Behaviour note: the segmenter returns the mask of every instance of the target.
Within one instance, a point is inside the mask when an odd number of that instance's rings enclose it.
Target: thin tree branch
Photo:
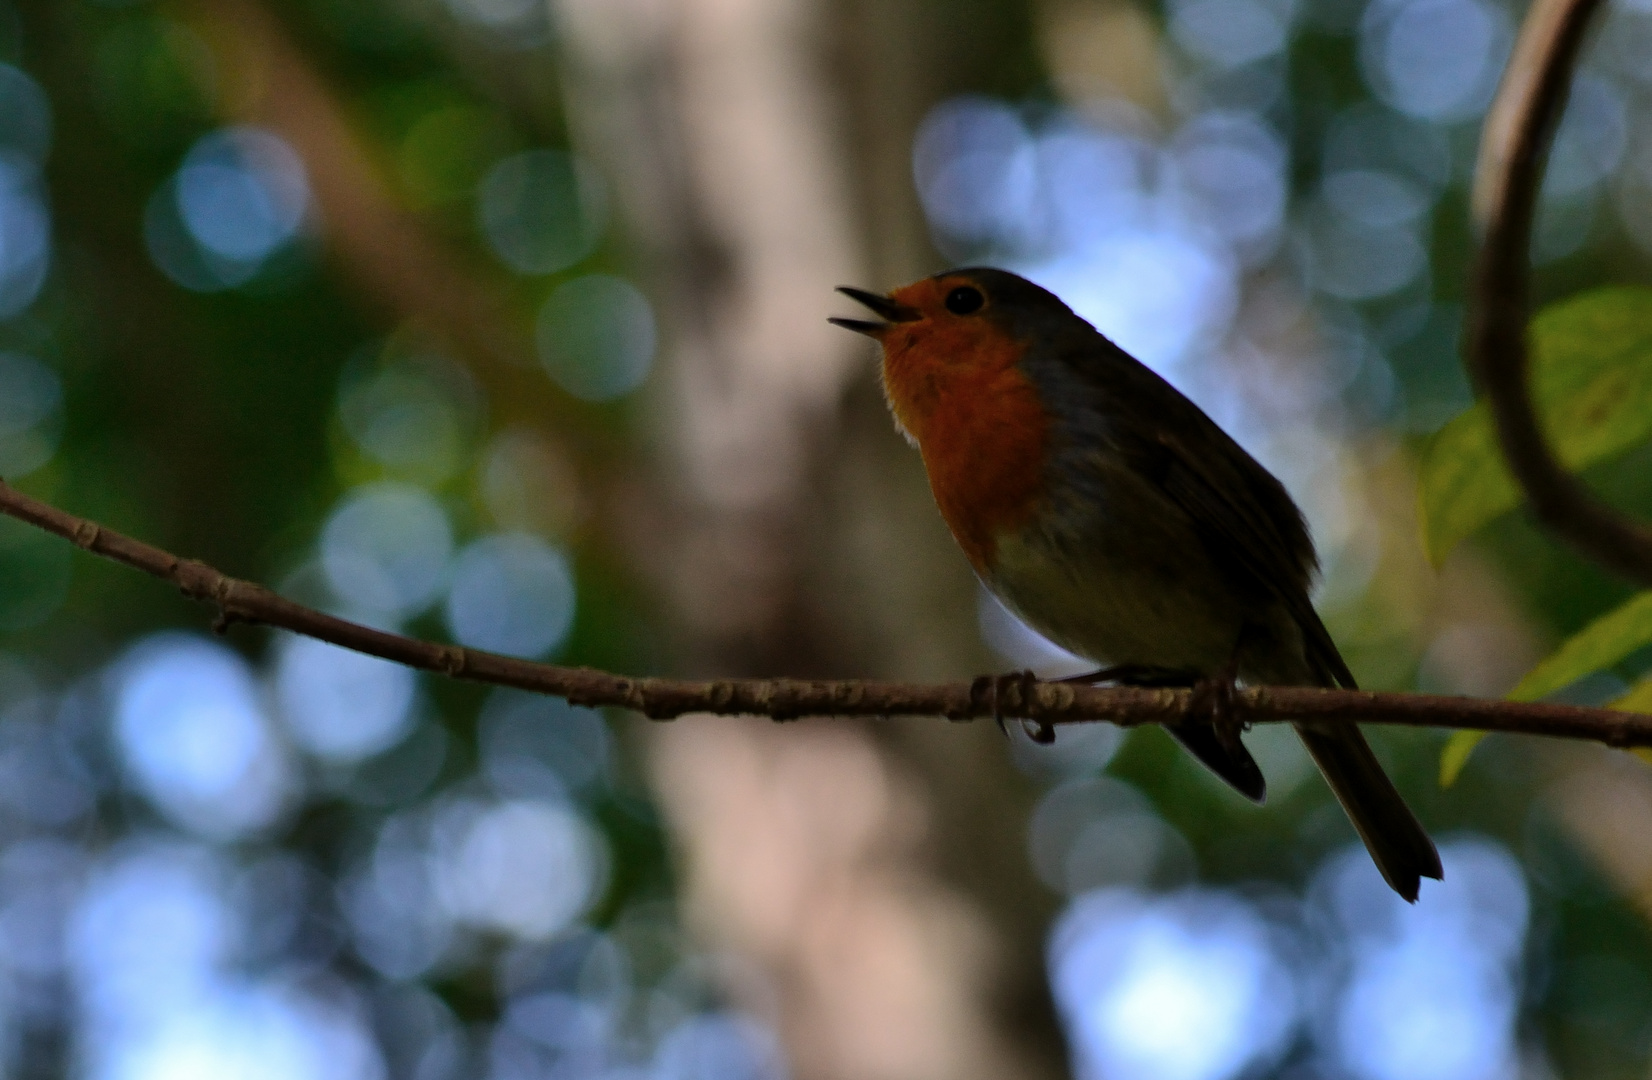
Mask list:
[[[827,715],[873,717],[932,715],[959,721],[991,717],[1024,718],[1049,725],[1104,720],[1125,727],[1180,721],[1187,716],[1191,694],[1185,690],[1095,687],[983,677],[970,683],[922,684],[856,680],[738,679],[707,681],[628,677],[592,669],[537,663],[380,631],[293,602],[258,584],[233,578],[198,560],[185,559],[35,499],[0,481],[0,512],[69,540],[85,550],[171,582],[186,595],[219,608],[218,628],[237,621],[279,628],[418,669],[488,684],[508,686],[561,697],[578,706],[627,708],[659,721],[693,713],[760,716],[778,720]],[[1587,740],[1618,747],[1652,746],[1652,715],[1546,703],[1521,703],[1455,697],[1300,688],[1259,687],[1240,691],[1239,712],[1249,722],[1372,723],[1483,730]]]
[[[1604,0],[1534,0],[1485,123],[1477,169],[1475,211],[1484,233],[1469,301],[1466,361],[1491,408],[1504,456],[1540,522],[1595,561],[1643,585],[1652,587],[1652,530],[1629,519],[1594,497],[1555,457],[1542,432],[1528,390],[1529,247],[1547,152],[1566,101],[1571,75],[1587,24]]]

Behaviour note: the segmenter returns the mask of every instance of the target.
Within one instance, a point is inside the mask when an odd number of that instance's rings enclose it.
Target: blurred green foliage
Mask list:
[[[1531,323],[1531,384],[1535,408],[1560,460],[1571,469],[1585,469],[1643,444],[1652,432],[1652,292],[1642,288],[1610,287],[1565,300],[1542,311]],[[1503,461],[1488,406],[1480,403],[1455,419],[1434,436],[1423,459],[1419,481],[1420,509],[1427,552],[1438,566],[1456,544],[1520,503],[1520,495]]]

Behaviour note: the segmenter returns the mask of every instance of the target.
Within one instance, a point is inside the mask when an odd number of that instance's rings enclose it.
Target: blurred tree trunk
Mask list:
[[[662,420],[656,488],[632,515],[634,555],[667,596],[676,663],[684,672],[962,677],[991,667],[974,630],[975,585],[933,509],[918,459],[891,430],[866,344],[824,324],[838,283],[886,287],[934,269],[908,179],[911,132],[936,96],[974,73],[947,69],[969,53],[943,32],[947,17],[940,4],[750,0],[564,0],[556,8],[567,53],[568,99],[578,140],[617,178],[638,266],[645,268],[668,343],[654,406]],[[1054,905],[1027,870],[1023,831],[1035,790],[1012,769],[1002,737],[988,725],[807,723],[785,726],[695,718],[651,732],[653,768],[685,862],[685,911],[704,939],[754,960],[766,990],[730,987],[748,1006],[770,1010],[801,1078],[1062,1076],[1065,1058],[1042,970],[1043,934]],[[981,22],[983,41],[1002,29]]]

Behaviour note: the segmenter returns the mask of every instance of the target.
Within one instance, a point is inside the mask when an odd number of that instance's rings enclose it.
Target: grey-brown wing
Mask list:
[[[1131,472],[1144,477],[1189,518],[1211,558],[1235,587],[1258,603],[1281,603],[1301,628],[1308,664],[1321,684],[1353,687],[1355,682],[1310,601],[1309,590],[1317,564],[1305,520],[1282,484],[1200,409],[1157,374],[1077,318],[1055,351],[1059,359],[1036,367],[1035,376],[1056,408],[1068,408],[1068,420],[1123,455]]]
[[[1301,629],[1307,662],[1323,684],[1353,688],[1356,683],[1310,600],[1308,591],[1317,565],[1305,521],[1282,484],[1189,402],[1196,415],[1172,430],[1159,425],[1142,448],[1164,494],[1190,517],[1211,555],[1258,598],[1271,597],[1283,604]]]

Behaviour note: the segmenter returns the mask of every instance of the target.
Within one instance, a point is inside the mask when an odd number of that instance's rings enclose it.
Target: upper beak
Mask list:
[[[844,286],[837,290],[862,304],[884,318],[885,323],[834,317],[827,319],[832,324],[876,338],[886,331],[891,323],[914,321],[921,317],[917,310],[898,303],[888,297],[857,288]]]

